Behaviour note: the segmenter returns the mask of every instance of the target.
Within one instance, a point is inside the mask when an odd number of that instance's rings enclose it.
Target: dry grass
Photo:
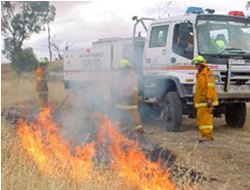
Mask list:
[[[100,185],[100,183],[97,179],[93,179],[83,184],[72,184],[68,182],[61,180],[54,179],[53,177],[47,175],[39,174],[38,170],[34,164],[23,150],[20,140],[17,135],[16,131],[14,127],[3,120],[2,119],[1,138],[2,143],[1,154],[1,160],[2,164],[1,169],[1,189],[6,190],[11,190],[15,189],[22,190],[29,190],[33,189],[42,190],[46,190],[50,189],[57,190],[67,190],[69,189],[74,190],[81,189],[92,190],[94,189],[101,190],[105,189],[110,190],[117,190],[132,189],[129,187],[127,187],[119,181],[116,177],[109,174],[113,180],[106,181]],[[96,174],[94,175],[105,175],[103,174]]]
[[[2,189],[5,190],[11,189],[25,190],[29,190],[33,189],[42,190],[52,189],[57,190],[71,189],[73,190],[82,189],[91,190],[95,189],[100,190],[136,190],[134,187],[127,184],[124,184],[122,180],[117,177],[116,174],[111,171],[101,167],[97,170],[90,174],[89,174],[91,178],[84,183],[79,184],[71,183],[68,181],[60,180],[56,179],[52,176],[46,174],[39,173],[38,169],[27,153],[23,150],[22,143],[17,133],[16,126],[11,125],[2,118],[1,139],[2,144],[1,155],[1,163],[2,161],[1,171]],[[184,190],[186,187],[190,187],[188,178],[185,175],[182,179],[178,179],[179,187],[183,187]],[[206,183],[200,184],[194,184],[193,187],[194,190],[202,190],[201,185],[204,187]]]
[[[60,61],[53,61],[53,62],[49,64],[49,69],[56,67],[63,67],[63,61],[62,60]]]
[[[32,73],[28,73],[21,77],[14,75],[11,78],[7,77],[2,78],[1,89],[2,87],[2,93],[1,91],[2,99],[2,109],[6,108],[16,103],[23,103],[27,105],[27,104],[31,106],[38,106],[37,103],[37,97],[35,91],[35,87],[34,74]],[[48,88],[49,86],[49,103],[53,105],[56,105],[60,103],[67,92],[65,91],[63,82],[62,81],[54,80],[50,80],[49,78]]]

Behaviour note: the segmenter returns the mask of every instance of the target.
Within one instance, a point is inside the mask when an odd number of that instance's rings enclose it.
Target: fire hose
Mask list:
[[[68,90],[64,97],[61,103],[59,104],[58,105],[54,110],[53,113],[57,113],[63,106],[68,98],[69,94],[70,94]]]
[[[19,120],[20,119],[27,120],[27,119],[31,121],[35,120],[35,118],[36,116],[29,113],[36,113],[37,108],[38,108],[37,106],[29,110],[26,109],[28,108],[24,108],[17,105],[14,106],[12,106],[2,111],[1,112],[1,116],[7,120],[5,121],[7,121],[12,124],[17,124]],[[69,90],[65,95],[62,101],[58,104],[54,110],[52,110],[52,114],[57,114],[63,106],[68,98],[70,93]]]

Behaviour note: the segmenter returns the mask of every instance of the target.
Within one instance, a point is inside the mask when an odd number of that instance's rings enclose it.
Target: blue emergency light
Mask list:
[[[198,13],[199,14],[204,13],[204,12],[203,8],[199,7],[188,7],[186,11],[186,13]]]

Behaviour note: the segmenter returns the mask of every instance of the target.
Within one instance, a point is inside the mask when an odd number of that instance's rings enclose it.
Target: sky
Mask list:
[[[56,7],[56,16],[54,22],[51,23],[51,34],[52,38],[59,42],[61,50],[63,51],[67,43],[70,49],[91,48],[91,42],[95,41],[99,39],[117,37],[128,37],[132,36],[133,26],[134,23],[131,18],[135,15],[142,17],[159,18],[159,16],[162,18],[169,16],[183,15],[188,6],[196,6],[206,8],[214,8],[218,14],[227,14],[231,10],[241,10],[248,14],[245,9],[246,1],[241,0],[239,1],[216,1],[212,0],[208,1],[172,1],[167,10],[166,6],[170,1],[147,0],[143,1],[140,0],[136,1],[117,1],[51,1],[50,3]],[[40,58],[49,55],[48,50],[47,31],[43,31],[38,34],[33,34],[29,39],[24,41],[23,47],[32,47],[37,57]],[[5,57],[1,53],[1,63],[8,62]],[[1,49],[3,49],[3,37],[1,37]]]

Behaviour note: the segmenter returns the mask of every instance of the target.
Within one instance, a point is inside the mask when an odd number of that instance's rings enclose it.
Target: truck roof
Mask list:
[[[125,38],[121,37],[120,38],[118,37],[116,38],[109,38],[99,39],[96,41],[92,42],[93,44],[97,44],[110,42],[125,41],[132,41],[133,39],[133,37],[123,37]],[[146,39],[143,37],[136,37],[136,40],[139,41],[143,41]]]
[[[157,19],[152,22],[152,25],[157,24],[169,22],[183,21],[185,19],[192,20],[196,19],[197,15],[198,14],[189,14],[185,15],[181,15],[169,17]]]
[[[238,21],[248,23],[250,23],[250,20],[244,17],[236,16],[232,16],[216,14],[184,14],[186,15],[182,15],[170,17],[157,19],[152,22],[151,25],[155,25],[168,22],[176,22],[186,20],[195,21],[196,19],[196,18],[212,20],[219,20],[217,19],[223,20]]]
[[[116,41],[122,39],[121,37],[114,37],[112,38],[107,38],[97,39],[99,40],[92,42],[95,43],[99,43],[109,41]]]

